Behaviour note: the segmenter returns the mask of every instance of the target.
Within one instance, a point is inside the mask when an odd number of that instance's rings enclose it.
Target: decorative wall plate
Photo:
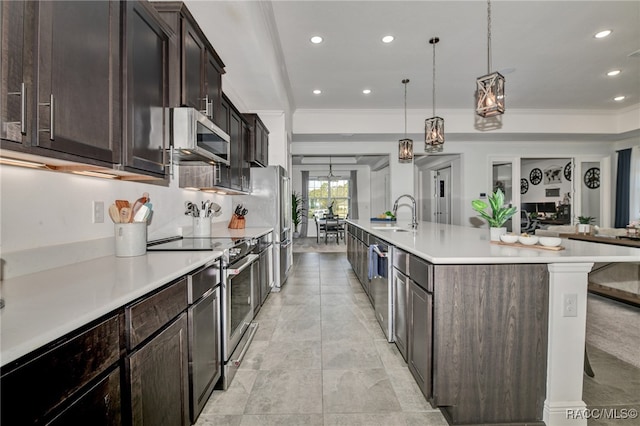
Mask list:
[[[564,168],[563,173],[565,178],[567,181],[571,181],[572,177],[572,172],[571,161],[564,166]]]
[[[543,174],[541,169],[539,168],[535,168],[531,170],[529,178],[530,182],[534,185],[538,185],[542,180]]]
[[[592,167],[585,172],[584,179],[584,183],[588,188],[593,189],[599,188],[600,184],[600,170],[596,167]]]
[[[521,178],[521,194],[526,194],[529,188],[529,184],[526,178]]]

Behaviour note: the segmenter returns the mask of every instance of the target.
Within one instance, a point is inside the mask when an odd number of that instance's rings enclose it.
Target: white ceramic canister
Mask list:
[[[115,256],[120,257],[130,257],[143,255],[146,253],[147,239],[147,222],[134,222],[132,223],[118,223],[114,224],[115,232]]]

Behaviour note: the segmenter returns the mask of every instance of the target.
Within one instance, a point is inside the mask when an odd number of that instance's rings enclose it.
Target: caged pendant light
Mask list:
[[[429,42],[433,47],[433,68],[432,91],[433,112],[433,116],[425,120],[425,152],[429,153],[440,152],[443,150],[444,138],[444,119],[440,117],[436,116],[435,110],[436,100],[435,85],[436,77],[435,54],[435,46],[439,41],[439,37],[434,37],[429,40]]]
[[[505,113],[505,98],[504,94],[505,78],[498,72],[491,73],[491,7],[490,0],[487,0],[487,7],[488,38],[487,49],[487,75],[477,78],[476,97],[476,114],[483,117],[491,117]]]
[[[407,137],[407,109],[406,105],[407,93],[407,84],[411,81],[408,79],[403,79],[402,82],[405,88],[404,91],[404,138],[399,140],[399,162],[411,162],[413,159],[413,140]]]

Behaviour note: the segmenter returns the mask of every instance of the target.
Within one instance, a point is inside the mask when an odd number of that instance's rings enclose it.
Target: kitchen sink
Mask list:
[[[372,229],[376,230],[394,232],[411,232],[408,229],[395,226],[373,226]]]

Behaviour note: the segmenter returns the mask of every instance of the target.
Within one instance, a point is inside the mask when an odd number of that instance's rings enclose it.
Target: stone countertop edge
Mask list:
[[[411,230],[409,223],[385,224],[363,220],[346,219],[348,223],[360,228],[398,248],[413,254],[434,264],[500,264],[553,263],[612,262],[640,262],[640,249],[628,247],[599,244],[563,239],[561,245],[566,249],[554,251],[537,248],[522,248],[514,246],[491,244],[488,229],[439,224],[430,222],[420,222],[416,231]],[[379,228],[397,228],[405,228],[409,232],[395,232]]]
[[[220,257],[223,253],[219,251],[189,251],[185,252],[148,252],[144,255],[133,257],[117,257],[110,255],[18,276],[1,281],[0,294],[6,306],[0,310],[0,365],[4,366],[37,349],[119,308]],[[255,238],[272,232],[272,228],[262,227],[258,228],[230,229],[215,225],[212,229],[212,237],[227,238]]]

